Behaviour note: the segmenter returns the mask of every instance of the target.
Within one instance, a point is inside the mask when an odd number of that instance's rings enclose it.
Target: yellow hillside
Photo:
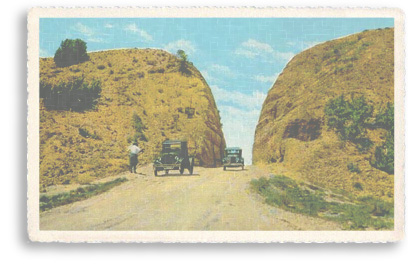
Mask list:
[[[57,69],[52,58],[40,59],[40,78],[43,83],[53,85],[82,77],[88,82],[100,79],[102,90],[96,109],[83,112],[49,110],[41,103],[40,118],[40,180],[42,187],[54,184],[73,182],[88,182],[94,179],[102,178],[110,174],[128,170],[128,155],[127,148],[135,130],[132,126],[132,116],[135,112],[141,119],[146,128],[144,133],[149,141],[140,143],[145,152],[140,158],[141,163],[149,163],[161,151],[161,143],[166,139],[188,139],[189,152],[195,154],[197,163],[206,166],[219,165],[225,143],[221,127],[220,118],[211,90],[198,70],[191,64],[189,68],[192,75],[184,75],[179,70],[180,60],[165,51],[153,49],[124,49],[89,53],[90,60],[80,64]],[[85,130],[95,137],[85,137],[80,135],[79,130]],[[185,110],[190,107],[195,109],[195,114],[189,117]]]
[[[373,195],[390,199],[393,197],[393,176],[370,165],[376,147],[385,141],[386,130],[381,129],[370,129],[367,134],[374,145],[367,153],[360,153],[354,144],[346,141],[341,141],[336,133],[327,128],[324,110],[328,101],[343,94],[348,99],[364,95],[369,104],[374,106],[374,115],[394,100],[394,29],[380,29],[368,31],[320,44],[297,55],[290,61],[270,90],[264,103],[256,130],[253,152],[253,160],[255,164],[269,164],[287,174],[319,185],[346,190],[359,195]],[[347,168],[350,163],[358,166],[361,172],[352,172]]]

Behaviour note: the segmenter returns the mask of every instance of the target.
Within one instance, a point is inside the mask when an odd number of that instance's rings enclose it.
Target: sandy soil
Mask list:
[[[220,168],[206,168],[196,167],[193,175],[185,174],[181,176],[175,171],[171,171],[169,175],[153,176],[152,165],[137,169],[140,174],[125,173],[114,177],[126,177],[129,181],[122,184],[105,193],[86,200],[55,208],[40,214],[40,230],[230,230],[341,230],[340,225],[325,220],[287,212],[264,204],[262,198],[249,191],[249,180],[268,175],[266,169],[248,165],[245,170],[233,169],[225,171]]]

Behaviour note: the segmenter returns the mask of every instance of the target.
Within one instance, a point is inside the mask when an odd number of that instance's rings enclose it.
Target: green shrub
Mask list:
[[[375,150],[374,157],[375,157],[373,161],[371,161],[371,165],[376,168],[386,172],[389,174],[394,174],[394,108],[393,104],[387,104],[387,108],[379,113],[376,117],[375,122],[375,126],[383,129],[387,130],[386,140],[381,146],[377,146]]]
[[[357,182],[353,184],[353,187],[358,190],[362,190],[361,191],[363,190],[363,185],[359,182]]]
[[[79,128],[79,133],[82,137],[95,139],[96,140],[100,140],[101,138],[94,132],[95,133],[91,133],[85,128]]]
[[[141,119],[139,115],[135,112],[134,112],[132,116],[132,126],[135,130],[135,132],[134,136],[130,139],[132,143],[133,142],[139,142],[140,140],[145,142],[147,141],[147,137],[145,136],[144,132],[146,129],[146,128]]]
[[[255,179],[251,180],[250,184],[251,184],[252,189],[259,193],[263,195],[267,194],[267,190],[269,189],[270,185],[268,179],[264,178],[266,177],[262,177],[258,179]]]
[[[389,103],[388,102],[387,107],[385,110],[381,110],[377,115],[375,119],[375,126],[379,128],[382,128],[393,134],[394,134],[394,105]]]
[[[387,133],[386,141],[383,145],[379,146],[376,147],[374,155],[374,160],[370,162],[372,166],[378,169],[386,172],[389,174],[394,174],[394,135],[390,133]]]
[[[67,82],[61,82],[58,84],[53,86],[42,81],[40,81],[40,97],[44,99],[44,105],[47,109],[54,110],[60,110],[83,111],[94,108],[95,107],[100,96],[101,90],[101,84],[99,80],[95,80],[90,83],[85,82],[83,77],[77,78]]]
[[[57,67],[65,67],[83,62],[84,62],[90,59],[87,53],[87,46],[85,42],[80,39],[67,39],[62,41],[60,46],[55,53],[54,57],[54,61]]]
[[[350,101],[346,100],[342,94],[340,97],[330,100],[325,107],[325,112],[329,129],[332,129],[336,131],[342,140],[349,140],[356,144],[358,148],[361,152],[365,152],[372,146],[372,142],[366,137],[366,130],[370,123],[369,121],[372,117],[373,107],[367,103],[364,97],[354,98]]]
[[[358,164],[350,163],[349,164],[348,162],[347,167],[350,172],[361,173],[361,171],[358,166]]]

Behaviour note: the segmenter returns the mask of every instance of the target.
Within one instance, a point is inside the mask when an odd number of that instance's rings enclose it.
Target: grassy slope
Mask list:
[[[371,194],[389,199],[393,198],[393,176],[371,167],[369,162],[374,152],[374,147],[366,154],[360,154],[353,144],[341,142],[335,133],[327,130],[324,117],[324,107],[329,100],[344,93],[347,98],[364,95],[370,104],[374,105],[374,115],[389,102],[393,102],[394,94],[394,46],[393,29],[385,29],[364,32],[318,45],[299,54],[292,59],[281,74],[269,92],[263,106],[256,130],[253,157],[254,162],[259,164],[274,162],[272,165],[286,174],[301,178],[322,185],[342,189],[361,195]],[[287,125],[297,119],[307,121],[314,119],[320,121],[321,129],[321,135],[315,140],[304,141],[294,138],[283,138]],[[378,129],[369,131],[369,137],[377,146],[385,140],[385,131]],[[347,167],[348,163],[356,163],[361,170],[360,174],[350,172]],[[362,184],[364,190],[354,188],[356,183]]]
[[[189,76],[183,75],[178,71],[180,63],[176,57],[162,50],[146,49],[125,49],[90,53],[90,61],[64,68],[56,68],[52,58],[40,59],[40,80],[53,84],[83,75],[86,81],[97,79],[102,82],[102,94],[96,109],[82,113],[65,111],[49,111],[41,106],[40,119],[40,181],[43,187],[67,181],[85,183],[104,176],[126,170],[128,161],[127,150],[128,140],[134,133],[131,123],[132,114],[136,111],[147,128],[145,132],[149,142],[140,144],[146,150],[140,159],[142,163],[148,163],[160,152],[161,142],[167,138],[171,139],[179,138],[188,140],[190,152],[196,155],[196,161],[205,166],[212,166],[216,158],[218,165],[225,142],[221,128],[220,117],[210,89],[198,70],[192,65],[188,66],[193,73]],[[79,127],[99,136],[100,140],[82,137],[79,133]],[[195,107],[196,113],[193,118],[188,120],[185,107]],[[175,127],[173,115],[179,114],[179,120]]]

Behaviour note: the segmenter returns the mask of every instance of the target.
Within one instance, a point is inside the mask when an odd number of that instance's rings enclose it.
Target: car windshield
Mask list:
[[[241,150],[236,149],[232,149],[230,150],[226,150],[226,155],[229,156],[227,155],[234,156],[239,156],[241,151]]]
[[[163,153],[179,153],[181,149],[181,144],[163,144]]]

